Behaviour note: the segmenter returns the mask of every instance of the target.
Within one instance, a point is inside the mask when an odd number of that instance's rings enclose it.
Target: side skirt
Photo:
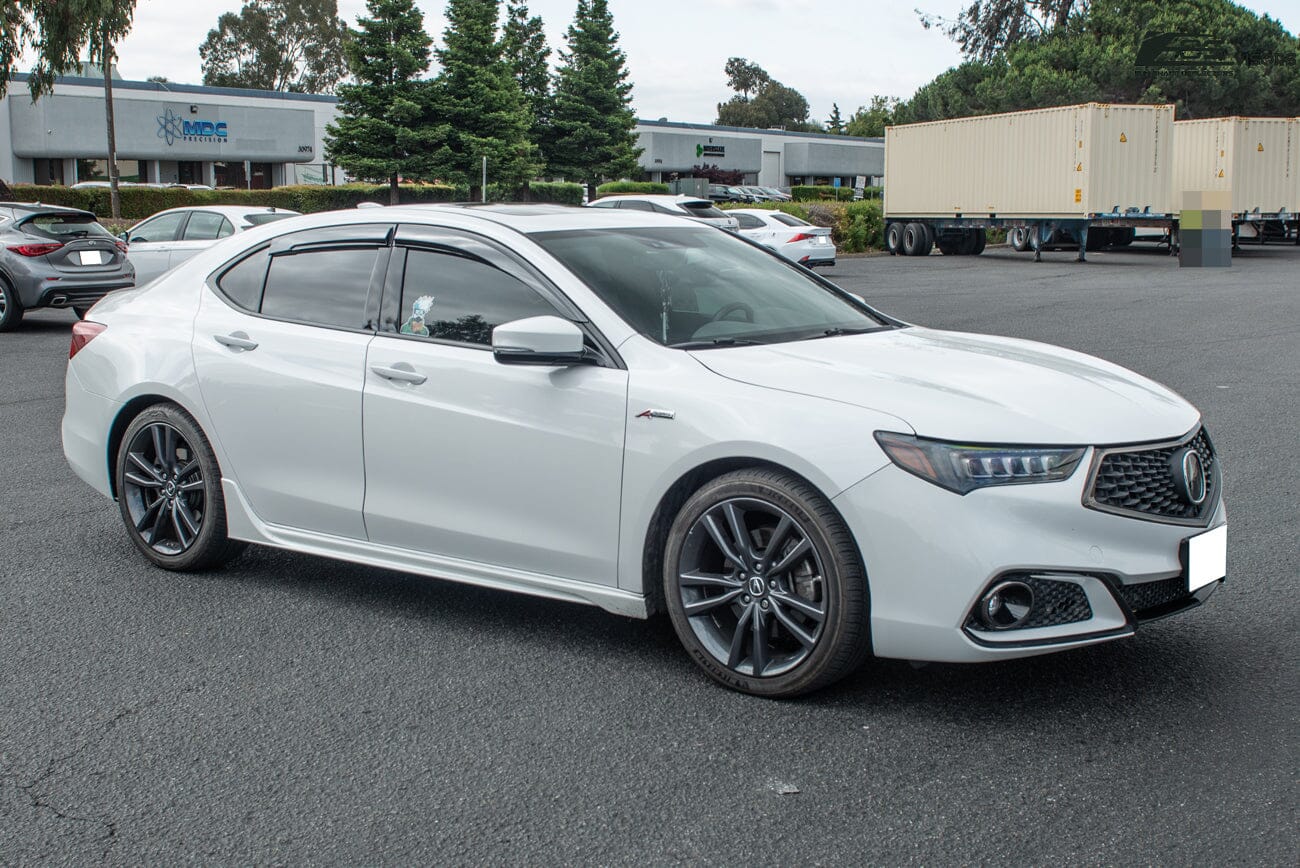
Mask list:
[[[236,483],[223,477],[222,484],[227,514],[227,532],[231,538],[263,545],[430,577],[564,601],[597,606],[614,614],[643,619],[649,617],[645,596],[613,588],[520,570],[467,561],[390,546],[265,523],[256,517]]]

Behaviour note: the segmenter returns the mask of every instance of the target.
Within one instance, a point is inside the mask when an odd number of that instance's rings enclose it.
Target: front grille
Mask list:
[[[1119,586],[1117,590],[1120,597],[1137,616],[1141,617],[1150,612],[1177,602],[1188,596],[1186,580],[1180,576],[1171,579]]]
[[[1212,514],[1218,499],[1218,474],[1214,450],[1205,429],[1201,428],[1190,440],[1155,448],[1102,452],[1094,474],[1088,506],[1108,511],[1139,514],[1182,523],[1201,523]],[[1181,495],[1175,485],[1170,459],[1187,446],[1191,446],[1199,453],[1206,475],[1206,497],[1200,505],[1192,504]]]
[[[1027,620],[1010,631],[1075,623],[1090,619],[1093,614],[1084,589],[1076,582],[1051,579],[1036,575],[1018,574],[1006,574],[998,577],[997,584],[1007,580],[1022,582],[1030,587],[1034,594],[1033,608]],[[968,629],[987,631],[988,627],[972,612],[966,624]]]

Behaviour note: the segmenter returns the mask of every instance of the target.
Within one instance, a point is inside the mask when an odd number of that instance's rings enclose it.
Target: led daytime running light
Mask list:
[[[893,462],[901,468],[939,486],[963,495],[977,489],[999,485],[1051,482],[1068,479],[1079,465],[1086,451],[1085,447],[1040,447],[1009,445],[967,445],[927,439],[914,436],[880,431],[875,434],[877,441]]]

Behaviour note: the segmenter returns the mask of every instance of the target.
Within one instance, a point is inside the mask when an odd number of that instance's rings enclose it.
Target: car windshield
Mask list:
[[[34,234],[57,240],[90,236],[113,237],[92,215],[75,213],[46,213],[36,215],[23,222],[23,228]]]
[[[243,215],[244,221],[251,226],[259,226],[298,215],[285,212],[261,212],[257,213],[250,213]]]
[[[531,237],[570,270],[638,332],[661,344],[679,348],[703,348],[792,341],[892,328],[895,324],[803,269],[734,236],[710,227],[670,227],[572,230],[535,233]]]

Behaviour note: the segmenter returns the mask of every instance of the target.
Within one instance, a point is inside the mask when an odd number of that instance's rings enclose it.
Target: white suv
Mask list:
[[[732,231],[739,229],[738,220],[717,208],[711,200],[681,195],[610,195],[590,203],[587,207],[610,208],[667,214],[684,217]]]

